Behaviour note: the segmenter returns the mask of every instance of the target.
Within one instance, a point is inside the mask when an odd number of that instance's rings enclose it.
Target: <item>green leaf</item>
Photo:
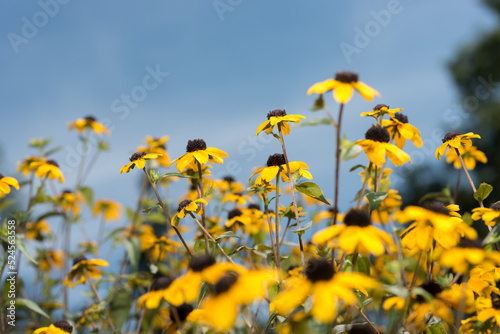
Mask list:
[[[371,192],[367,194],[366,193],[366,198],[367,198],[370,204],[370,210],[372,211],[376,209],[380,204],[387,196],[388,193],[386,192]]]
[[[22,298],[16,298],[16,300],[15,301],[17,305],[24,306],[33,311],[49,319],[50,319],[49,315],[42,310],[36,303],[28,299]]]
[[[20,238],[16,238],[16,248],[20,250],[28,259],[28,260],[37,265],[38,265],[38,263],[27,251],[23,242]]]
[[[345,161],[356,157],[362,150],[361,146],[360,146],[355,143],[350,141],[344,136],[341,142],[340,147],[341,150],[340,154],[341,160]]]
[[[156,209],[160,210],[161,209],[161,205],[158,203],[156,203],[156,204],[147,208],[142,211],[144,213],[149,213],[151,210]]]
[[[186,175],[181,173],[173,172],[168,172],[158,177],[158,181],[164,178],[173,177],[186,178],[190,178],[193,176]]]
[[[295,127],[298,127],[310,126],[325,125],[333,125],[333,124],[329,118],[317,118],[301,122],[300,124]]]
[[[89,187],[80,187],[79,190],[82,194],[87,205],[87,206],[92,207],[93,201],[93,192],[91,188]]]
[[[366,170],[366,166],[359,164],[357,165],[356,165],[349,170],[349,172],[351,172],[359,168],[361,168],[365,170]]]
[[[296,230],[291,231],[294,233],[300,234],[298,235],[303,235],[307,229],[309,229],[312,225],[312,221],[309,221],[309,222],[300,228]]]
[[[221,239],[234,237],[237,238],[242,239],[241,237],[237,235],[233,232],[232,231],[228,231],[215,238],[216,241],[222,240]]]
[[[310,110],[311,111],[317,111],[323,109],[324,109],[325,104],[324,101],[323,96],[321,93],[315,101],[314,104]]]
[[[214,190],[214,183],[212,183],[210,188],[206,191],[205,190],[204,198],[206,198],[212,194]]]
[[[139,238],[135,237],[133,238],[125,238],[124,241],[126,250],[130,260],[131,266],[132,264],[133,271],[136,271],[139,263],[141,250],[141,246],[140,243]]]
[[[228,254],[229,256],[233,256],[240,252],[249,250],[253,250],[254,249],[249,247],[243,246],[241,246],[239,247]]]
[[[323,195],[321,190],[319,186],[317,184],[307,181],[309,182],[304,182],[295,185],[295,189],[303,194],[313,198],[324,203],[328,205],[331,205],[326,199]]]
[[[368,298],[362,302],[360,306],[360,308],[364,308],[365,307],[371,303],[373,302],[373,298]]]
[[[359,254],[356,263],[356,265],[357,271],[362,273],[368,276],[370,276],[370,268],[371,264],[369,258],[365,256],[360,255]]]
[[[493,187],[489,184],[482,182],[476,192],[474,194],[474,198],[480,203],[482,203],[489,195],[493,189]]]
[[[117,328],[121,328],[128,318],[129,312],[133,302],[133,298],[130,292],[121,287],[114,296],[113,300],[110,302],[109,309],[114,324]]]

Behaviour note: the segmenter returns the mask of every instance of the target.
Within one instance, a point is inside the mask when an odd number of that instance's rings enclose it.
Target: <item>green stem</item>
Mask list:
[[[202,166],[201,166],[200,162],[197,161],[197,163],[199,171],[199,185],[198,183],[199,189],[199,193],[200,191],[199,197],[202,198],[204,197],[203,182]],[[202,208],[202,222],[203,228],[207,229],[206,228],[206,224],[205,207],[203,203],[200,203],[200,204]],[[205,250],[207,256],[210,252],[209,247],[207,235],[206,234],[204,235],[205,241]]]
[[[85,275],[99,303],[103,302],[102,301],[93,282],[91,278],[85,270]],[[110,316],[109,309],[108,310],[107,319],[110,326],[113,330],[114,332],[115,328],[112,319]]]
[[[264,209],[268,224],[270,237],[271,241],[271,245],[273,252],[276,264],[278,263],[278,257],[276,252],[276,248],[274,242],[273,230],[268,207],[268,202],[267,197],[264,201]],[[277,264],[276,267],[278,279],[281,285],[281,271],[278,267]]]
[[[276,250],[276,260],[279,262],[276,262],[277,267],[281,272],[281,266],[280,249],[281,243],[280,245],[279,236],[280,217],[279,212],[279,182],[280,174],[279,171],[276,177],[276,186],[275,207],[275,234],[276,240],[275,244]]]
[[[335,173],[335,181],[334,204],[334,212],[333,225],[337,224],[337,213],[339,212],[338,207],[339,176],[340,164],[340,151],[341,151],[340,147],[341,125],[343,111],[344,105],[342,102],[340,105],[339,116],[337,124],[336,145],[336,150]]]

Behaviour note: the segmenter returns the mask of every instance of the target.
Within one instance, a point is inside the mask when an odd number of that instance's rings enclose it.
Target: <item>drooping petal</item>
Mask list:
[[[352,97],[354,88],[351,84],[342,83],[338,83],[334,90],[333,94],[334,98],[338,103],[342,103],[343,104],[348,102],[351,98]]]
[[[373,99],[373,97],[376,96],[380,97],[380,93],[376,90],[360,81],[353,83],[352,84],[360,94],[364,98],[368,101],[374,100]]]
[[[337,81],[332,79],[328,79],[324,81],[316,83],[309,88],[307,92],[308,96],[314,93],[321,94],[328,91],[333,89],[336,85]]]

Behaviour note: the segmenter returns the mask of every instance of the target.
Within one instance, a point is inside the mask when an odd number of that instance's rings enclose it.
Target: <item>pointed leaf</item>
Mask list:
[[[158,177],[158,181],[164,178],[173,177],[185,178],[189,178],[193,177],[185,174],[174,172],[168,172]]]
[[[79,190],[82,194],[87,205],[87,206],[92,207],[93,201],[93,190],[89,187],[80,187]]]
[[[489,184],[482,182],[476,192],[474,193],[474,197],[478,202],[482,203],[489,195],[493,189],[493,187]]]
[[[237,235],[233,232],[232,231],[228,231],[215,238],[216,241],[222,240],[221,239],[234,237],[237,238],[242,239],[241,237]]]
[[[37,265],[38,265],[38,263],[27,251],[23,242],[20,238],[16,238],[16,246],[28,259],[28,260]]]
[[[309,229],[312,225],[312,221],[309,221],[309,222],[300,228],[296,230],[291,231],[294,233],[300,234],[298,235],[303,235],[307,229]]]
[[[387,196],[388,193],[386,192],[371,192],[366,195],[366,197],[370,204],[370,210],[372,211],[376,209],[380,204]]]
[[[24,306],[33,311],[49,319],[51,319],[50,318],[47,313],[46,313],[34,302],[28,299],[22,298],[16,298],[15,302],[18,305]]]
[[[316,184],[312,182],[303,182],[295,185],[295,189],[303,194],[313,198],[324,203],[328,205],[331,205],[326,199],[323,195],[321,190],[320,187]]]
[[[324,101],[323,96],[324,95],[320,94],[317,99],[316,99],[312,108],[310,108],[310,111],[317,111],[323,109],[325,105]]]
[[[323,125],[333,125],[333,124],[329,118],[317,118],[301,122],[300,124],[295,127],[298,127],[310,126]]]
[[[139,263],[141,248],[139,238],[135,237],[131,238],[125,238],[124,241],[126,250],[130,260],[131,266],[132,264],[133,271],[136,271]]]

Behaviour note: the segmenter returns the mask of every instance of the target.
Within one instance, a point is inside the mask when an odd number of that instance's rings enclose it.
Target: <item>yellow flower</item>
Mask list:
[[[47,177],[52,180],[57,178],[60,183],[64,183],[64,177],[62,173],[59,168],[59,166],[56,161],[52,160],[41,159],[41,160],[34,162],[30,163],[30,168],[36,169],[35,175],[39,178]]]
[[[202,210],[202,206],[197,204],[202,203],[205,205],[208,205],[207,201],[203,198],[199,198],[199,199],[193,201],[189,200],[184,200],[180,203],[179,204],[177,211],[177,213],[172,217],[171,221],[171,225],[177,227],[179,220],[185,218],[189,213],[193,213],[197,215],[200,215]]]
[[[447,147],[451,150],[457,149],[461,147],[465,147],[466,148],[472,146],[471,138],[481,138],[480,135],[469,132],[465,134],[461,135],[456,132],[448,132],[442,140],[443,144],[437,148],[435,154],[437,159],[440,160],[440,157],[445,154]]]
[[[481,241],[477,240],[462,239],[456,247],[445,250],[441,255],[439,262],[441,266],[452,268],[455,273],[467,274],[471,268],[479,264],[485,265],[485,264],[489,263],[493,265],[500,265],[500,253],[495,251],[485,251],[481,245]]]
[[[460,215],[453,211],[459,208],[455,205],[450,205],[446,207],[441,203],[437,202],[431,202],[424,207],[409,206],[397,214],[395,218],[402,224],[407,222],[414,221],[401,235],[403,246],[411,250],[417,250],[428,251],[431,247],[434,241],[444,249],[448,249],[458,244],[461,238],[473,239],[477,238],[477,232],[460,219]]]
[[[462,299],[464,288],[464,283],[459,284],[455,283],[451,288],[440,293],[440,299],[444,301],[453,307],[458,310],[460,307],[460,303]],[[467,286],[465,291],[465,313],[468,314],[475,312],[475,305],[474,294],[472,290]]]
[[[362,96],[362,97],[368,101],[372,100],[374,96],[380,96],[379,92],[362,82],[358,81],[358,74],[346,71],[342,72],[336,73],[335,79],[328,79],[322,82],[319,82],[310,87],[307,92],[309,96],[314,93],[322,94],[333,89],[333,98],[339,103],[346,103],[350,100],[355,88]]]
[[[73,327],[66,321],[58,321],[48,326],[50,327],[43,327],[38,329],[33,332],[33,334],[65,334],[72,333],[73,329]]]
[[[214,189],[218,189],[220,191],[221,195],[224,195],[229,192],[234,193],[239,193],[243,192],[243,187],[242,183],[235,181],[235,179],[231,176],[227,175],[221,179],[214,182]]]
[[[169,139],[168,135],[159,138],[157,137],[152,137],[148,135],[145,141],[147,146],[142,146],[138,147],[137,151],[141,152],[161,154],[157,159],[158,163],[162,166],[168,166],[169,162],[170,162],[170,158],[166,150],[166,143]]]
[[[44,162],[47,160],[44,158],[40,158],[36,156],[29,156],[24,159],[24,160],[17,162],[18,166],[17,173],[21,172],[25,175],[28,175],[30,172],[35,171],[40,162]]]
[[[5,195],[10,193],[11,190],[10,187],[14,187],[17,190],[19,190],[19,186],[18,182],[15,178],[9,177],[7,177],[3,176],[0,172],[0,198],[4,197]]]
[[[91,278],[96,280],[100,279],[101,275],[100,270],[96,268],[97,266],[106,267],[110,265],[107,261],[100,259],[94,259],[88,260],[83,256],[78,256],[73,261],[73,266],[66,276],[63,284],[72,288],[79,284],[85,284],[87,281],[87,275]],[[75,280],[76,278],[76,282],[72,282]]]
[[[174,254],[178,249],[182,245],[179,243],[171,240],[164,236],[158,238],[154,235],[149,235],[140,239],[147,245],[150,246],[144,249],[148,251],[148,255],[152,261],[157,262],[164,260],[167,254]],[[149,240],[145,238],[150,238]]]
[[[392,309],[396,310],[397,312],[402,311],[405,304],[405,300],[403,298],[396,296],[388,298],[384,301],[383,305],[383,309],[388,312]]]
[[[257,298],[265,296],[267,283],[270,279],[274,278],[274,274],[269,270],[245,270],[244,268],[232,265],[234,271],[229,266],[222,276],[219,276],[215,281],[208,277],[206,282],[214,284],[214,293],[205,298],[202,302],[200,309],[195,310],[188,316],[187,320],[209,325],[218,331],[226,331],[232,328],[239,314],[240,305],[245,304],[250,304]]]
[[[289,182],[286,163],[284,155],[280,153],[269,156],[267,163],[267,167],[263,167],[256,170],[250,177],[250,179],[257,174],[261,174],[256,178],[255,184],[261,184],[262,181],[269,182],[273,180],[279,174],[283,182]],[[304,177],[308,179],[312,179],[312,175],[305,169],[310,169],[304,162],[298,161],[289,162],[290,169],[290,173],[293,174],[298,171],[299,176]]]
[[[373,254],[377,256],[384,254],[387,247],[391,252],[395,247],[393,240],[389,234],[378,229],[372,225],[371,219],[369,214],[363,210],[353,208],[348,211],[344,218],[344,224],[339,224],[328,227],[316,233],[312,239],[313,243],[322,245],[328,243],[333,247],[338,247],[344,251],[351,253],[357,252],[363,254]]]
[[[317,225],[320,221],[325,219],[333,221],[334,213],[334,208],[330,208],[330,209],[324,211],[320,211],[315,214],[313,218],[313,222]],[[337,221],[341,221],[343,220],[345,215],[343,214],[337,213]]]
[[[409,155],[397,147],[389,143],[390,139],[389,133],[385,128],[378,126],[373,126],[366,132],[364,140],[357,140],[356,144],[360,145],[365,152],[369,160],[377,166],[382,166],[386,160],[386,156],[397,166],[401,165],[409,161],[411,161]]]
[[[252,201],[250,197],[246,195],[244,195],[240,192],[236,192],[238,193],[230,193],[223,197],[223,203],[229,202],[234,203],[241,206],[245,205],[247,201]]]
[[[127,173],[136,166],[137,166],[138,169],[142,169],[146,167],[145,166],[146,160],[152,159],[156,159],[161,156],[161,154],[151,153],[147,154],[144,152],[137,152],[133,154],[129,160],[132,161],[128,164],[123,166],[120,170],[120,174],[123,172]]]
[[[496,282],[499,278],[496,273],[499,269],[490,262],[488,262],[483,265],[479,265],[471,269],[469,274],[470,276],[468,283],[468,288],[470,289],[480,296],[485,297],[489,297],[492,293],[500,295],[500,290],[496,286]]]
[[[240,224],[244,226],[248,226],[252,224],[252,219],[248,214],[244,214],[240,209],[236,208],[228,212],[227,221],[225,224],[226,227],[229,228],[233,227],[234,224]]]
[[[255,182],[254,185],[248,188],[249,194],[250,195],[258,194],[260,198],[264,201],[268,193],[273,193],[276,191],[276,187],[272,184],[269,182],[263,180],[262,179],[260,183]],[[281,189],[279,189],[280,194],[281,193]]]
[[[477,316],[477,320],[481,322],[485,322],[490,319],[492,319],[496,325],[500,324],[500,299],[491,300],[490,298],[479,298],[478,300],[481,304],[481,310],[478,309]]]
[[[389,216],[400,208],[402,204],[402,197],[398,194],[398,190],[390,189],[388,193],[386,198],[382,201],[376,209],[372,211],[372,220],[379,223],[386,224],[389,222]]]
[[[74,193],[70,190],[66,190],[59,194],[55,198],[55,206],[61,208],[65,213],[72,212],[77,216],[80,212],[80,205],[83,201],[83,196],[79,193]]]
[[[97,122],[95,118],[92,116],[86,116],[88,117],[76,119],[78,120],[69,124],[69,130],[75,129],[80,133],[87,129],[90,130],[94,131],[95,134],[99,134],[104,133],[109,136],[110,132],[108,128],[101,123]]]
[[[43,241],[43,240],[51,231],[49,226],[46,220],[43,219],[35,222],[28,222],[26,225],[26,238],[29,240],[34,240]]]
[[[92,213],[94,217],[99,216],[97,215],[102,214],[105,222],[112,220],[118,220],[121,213],[122,209],[121,205],[119,203],[109,199],[101,199],[96,201]]]
[[[270,305],[270,312],[276,312],[282,316],[288,316],[291,312],[304,303],[309,296],[312,296],[312,306],[311,313],[314,319],[321,323],[329,323],[335,319],[340,301],[347,305],[355,305],[358,300],[354,290],[358,290],[367,296],[367,289],[377,288],[378,284],[376,281],[364,275],[356,273],[336,273],[331,262],[320,258],[313,259],[308,262],[306,269],[306,276],[299,275],[289,277],[285,283],[285,288],[275,298]]]
[[[500,220],[500,202],[497,202],[489,208],[475,208],[472,210],[472,214],[471,219],[476,220],[482,219],[486,225],[491,226],[495,226]]]
[[[487,158],[483,151],[478,150],[476,146],[464,147],[460,146],[458,149],[459,153],[463,160],[467,169],[472,171],[476,165],[477,160],[482,163],[487,163]],[[454,169],[460,169],[462,168],[460,160],[455,150],[450,149],[446,153],[446,162],[449,164],[453,163]]]
[[[401,149],[403,148],[407,139],[411,140],[415,146],[419,148],[422,146],[422,142],[421,138],[420,131],[412,125],[408,123],[408,117],[405,115],[398,112],[391,116],[391,120],[383,120],[382,124],[388,131],[392,139],[393,137],[397,147]]]
[[[41,251],[40,251],[38,259],[39,263],[39,268],[44,271],[48,271],[55,267],[62,268],[63,260],[63,256],[64,254],[62,250],[43,250]]]
[[[394,114],[404,109],[400,108],[392,109],[388,109],[391,108],[387,105],[383,104],[377,104],[373,109],[373,111],[365,112],[364,112],[359,115],[363,117],[367,116],[371,116],[377,119],[382,116],[386,114],[388,114],[391,118],[394,117]]]
[[[264,130],[269,135],[273,130],[276,125],[279,132],[283,133],[286,137],[290,132],[290,127],[288,122],[293,122],[299,124],[301,119],[306,119],[306,117],[301,115],[287,115],[285,110],[275,109],[277,110],[270,111],[267,116],[268,120],[260,124],[256,132],[256,136],[257,135]]]
[[[179,172],[183,172],[186,167],[191,164],[197,165],[197,163],[203,166],[209,161],[213,163],[223,164],[223,158],[228,158],[228,154],[222,150],[212,147],[207,147],[205,141],[202,139],[195,139],[193,140],[189,140],[186,149],[187,153],[176,159],[170,162],[168,168],[176,161],[176,167]]]

